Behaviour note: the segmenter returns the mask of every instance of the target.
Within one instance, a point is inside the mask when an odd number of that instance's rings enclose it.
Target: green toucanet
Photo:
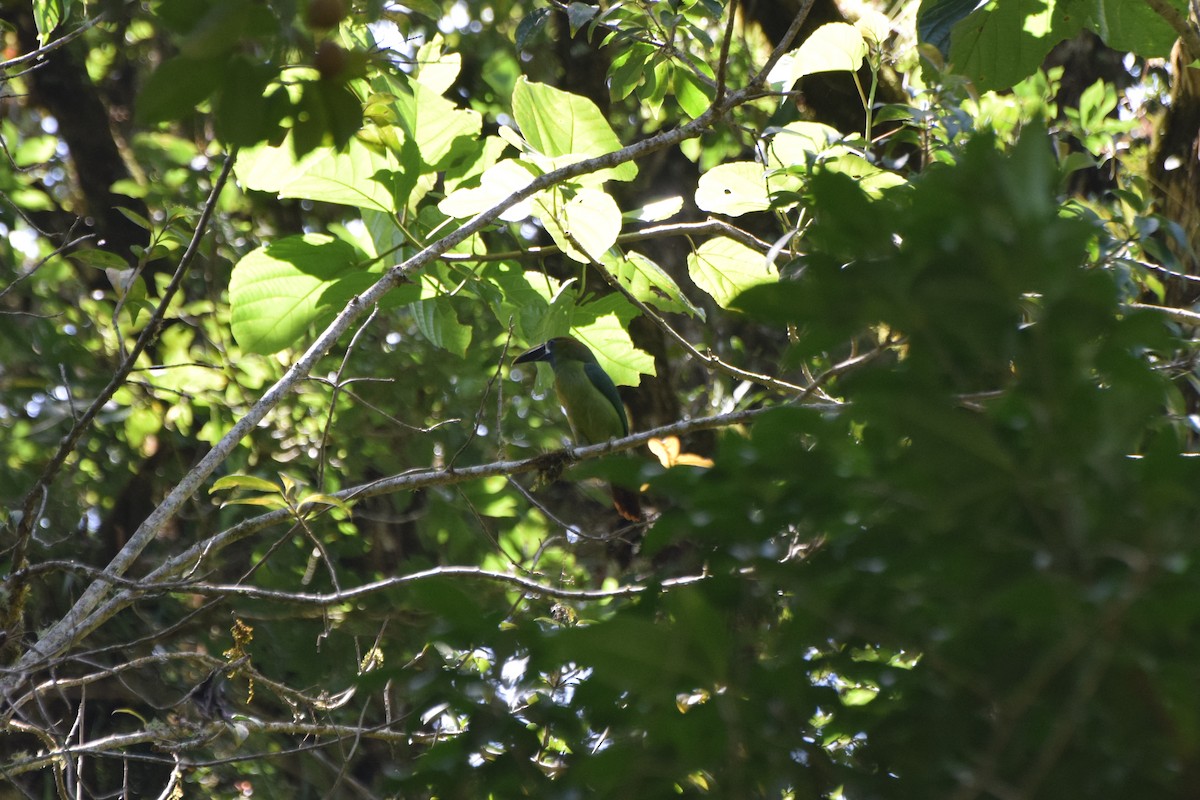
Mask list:
[[[514,360],[514,364],[542,361],[547,362],[553,370],[556,392],[578,445],[591,445],[628,435],[629,427],[624,407],[613,381],[604,371],[589,348],[572,337],[556,337],[521,354]],[[614,506],[620,515],[632,521],[640,521],[642,516],[637,493],[614,485],[612,489]]]

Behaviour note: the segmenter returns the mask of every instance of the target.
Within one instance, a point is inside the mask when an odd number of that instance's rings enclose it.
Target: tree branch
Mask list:
[[[743,230],[725,221],[711,218],[706,221],[663,224],[649,227],[619,235],[615,242],[621,244],[677,236],[710,235],[724,235],[762,253],[770,252],[771,245]],[[563,253],[558,245],[531,246],[525,249],[473,255],[457,253],[446,253],[441,260],[454,263],[476,263],[512,260],[536,259]]]
[[[1173,28],[1189,52],[1190,58],[1183,59],[1185,62],[1200,57],[1200,31],[1167,0],[1147,0],[1147,5]]]

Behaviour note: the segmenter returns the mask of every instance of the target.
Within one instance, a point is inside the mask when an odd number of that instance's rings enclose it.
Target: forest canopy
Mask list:
[[[144,0],[10,0],[0,8],[0,797],[580,798],[1184,798],[1200,783],[1200,492],[1200,263],[1200,18],[1187,0],[913,1],[757,0]]]

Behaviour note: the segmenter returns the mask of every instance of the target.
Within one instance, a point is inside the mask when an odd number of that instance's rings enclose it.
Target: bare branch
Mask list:
[[[772,246],[736,226],[722,220],[710,219],[703,221],[657,225],[619,235],[615,242],[619,244],[627,244],[640,241],[678,236],[709,235],[724,235],[760,252],[767,253]],[[537,259],[562,253],[562,249],[556,245],[544,245],[523,249],[475,255],[448,252],[441,259],[449,262],[474,263],[513,260]]]
[[[401,576],[396,576],[344,590],[327,593],[313,593],[293,592],[232,584],[190,584],[187,591],[210,596],[232,596],[247,599],[269,600],[294,604],[328,607],[415,582],[432,578],[455,576],[511,585],[534,595],[564,600],[596,600],[629,597],[646,592],[650,587],[643,584],[630,584],[609,589],[569,589],[553,586],[511,573],[495,571],[472,566],[443,566]],[[692,584],[707,579],[705,574],[663,580],[654,587],[665,589]]]
[[[1125,304],[1125,307],[1130,309],[1155,311],[1168,317],[1177,322],[1189,325],[1200,325],[1200,313],[1180,308],[1163,306],[1134,302]]]
[[[105,18],[106,13],[102,12],[87,20],[77,28],[61,37],[46,44],[28,53],[0,62],[0,72],[34,61],[39,61],[54,51],[64,46],[80,36]],[[17,75],[0,75],[0,81],[7,80]]]

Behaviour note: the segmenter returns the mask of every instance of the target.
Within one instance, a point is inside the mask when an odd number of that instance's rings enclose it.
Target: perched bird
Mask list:
[[[514,364],[543,361],[549,363],[553,371],[557,396],[565,412],[577,445],[591,445],[628,435],[629,427],[624,407],[613,381],[604,371],[589,348],[572,337],[556,337],[521,354],[514,360]],[[641,521],[642,515],[637,493],[615,485],[612,489],[614,507],[621,516],[631,521]]]

